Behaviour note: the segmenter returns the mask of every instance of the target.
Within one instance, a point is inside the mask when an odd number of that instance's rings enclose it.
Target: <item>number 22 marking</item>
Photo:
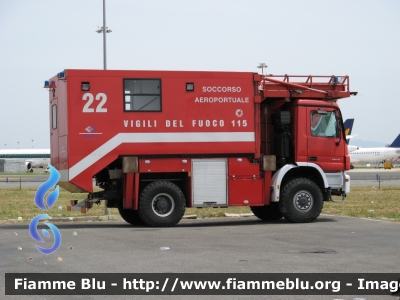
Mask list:
[[[96,96],[95,100],[101,100],[101,101],[97,106],[95,110],[93,107],[90,107],[94,100],[94,98],[93,94],[89,93],[85,93],[82,98],[83,99],[81,100],[88,101],[84,106],[82,112],[87,113],[97,112],[102,113],[107,112],[107,108],[103,108],[107,100],[107,96],[103,93],[98,93]]]

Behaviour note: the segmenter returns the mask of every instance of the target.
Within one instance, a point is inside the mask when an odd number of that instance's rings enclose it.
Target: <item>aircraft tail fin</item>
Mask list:
[[[349,119],[345,120],[344,124],[344,128],[346,137],[346,140],[347,144],[348,144],[351,137],[350,134],[351,136],[352,129],[354,122],[354,117],[353,119]]]
[[[400,148],[400,133],[394,141],[393,141],[391,145],[389,145],[389,147],[396,148]]]

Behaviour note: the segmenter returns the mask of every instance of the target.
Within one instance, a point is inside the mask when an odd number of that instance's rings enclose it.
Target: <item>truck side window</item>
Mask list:
[[[55,104],[53,105],[52,106],[52,129],[56,129],[57,127],[57,105]]]
[[[336,127],[337,122],[339,122],[335,113],[334,112],[330,112],[320,113],[317,111],[311,111],[311,132],[312,136],[327,137],[332,137],[336,138],[339,137],[339,132],[337,132],[337,125]]]
[[[161,80],[157,79],[124,79],[124,111],[161,111]]]

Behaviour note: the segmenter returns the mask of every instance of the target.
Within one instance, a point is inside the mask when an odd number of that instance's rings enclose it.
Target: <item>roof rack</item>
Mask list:
[[[332,100],[349,97],[352,95],[357,95],[357,92],[350,92],[349,83],[349,76],[324,76],[302,75],[274,75],[270,74],[268,75],[259,75],[261,96],[265,98],[301,98],[321,100]]]

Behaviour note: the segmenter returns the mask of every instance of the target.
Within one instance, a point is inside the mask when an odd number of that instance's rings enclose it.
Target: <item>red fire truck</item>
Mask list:
[[[87,198],[79,203],[72,199],[70,209],[85,212],[95,203],[105,200],[108,207],[117,207],[123,219],[129,223],[164,227],[176,225],[184,215],[185,208],[249,206],[256,217],[265,220],[276,220],[283,217],[290,222],[311,222],[319,216],[325,201],[332,201],[332,195],[340,196],[343,202],[350,189],[350,180],[346,172],[350,165],[342,118],[337,100],[357,94],[349,90],[349,76],[290,76],[264,75],[248,72],[156,71],[108,70],[81,70],[67,69],[45,82],[50,100],[51,163],[61,174],[59,185],[68,191],[89,193]],[[94,189],[94,179],[99,189]]]

